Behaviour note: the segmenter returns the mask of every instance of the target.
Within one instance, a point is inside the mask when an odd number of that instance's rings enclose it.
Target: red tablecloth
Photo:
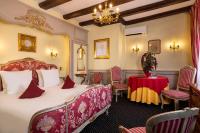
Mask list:
[[[166,87],[167,87],[167,86],[169,82],[168,78],[163,76],[157,76],[157,78],[153,78],[149,77],[150,78],[144,77],[139,77],[131,76],[130,78],[129,76],[129,80],[128,82],[130,89],[131,87],[131,92],[135,91],[136,89],[141,87],[145,87],[149,88],[153,90],[159,94],[160,94],[162,90]]]

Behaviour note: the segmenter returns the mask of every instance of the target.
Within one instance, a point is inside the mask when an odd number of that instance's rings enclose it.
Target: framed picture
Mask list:
[[[32,52],[36,52],[36,37],[34,36],[27,35],[19,33],[18,34],[18,51]]]
[[[157,40],[149,40],[148,43],[148,52],[150,52],[154,54],[160,54],[161,52],[161,40],[159,39],[155,39]]]
[[[102,39],[94,40],[94,58],[97,59],[109,59],[110,57],[110,45],[109,47],[110,43],[110,39],[108,38],[104,38],[106,39]]]

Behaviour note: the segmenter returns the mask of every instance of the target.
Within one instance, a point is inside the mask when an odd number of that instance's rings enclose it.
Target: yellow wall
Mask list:
[[[132,69],[141,70],[141,65],[140,61],[142,54],[148,50],[148,40],[161,39],[161,54],[156,55],[158,62],[158,70],[178,70],[185,65],[192,64],[191,58],[190,37],[190,19],[189,14],[183,13],[181,14],[175,15],[167,17],[146,22],[128,26],[128,27],[147,26],[147,34],[145,35],[132,36],[126,37],[123,35],[123,31],[124,27],[119,24],[112,25],[103,27],[88,26],[87,28],[89,31],[89,43],[88,47],[89,51],[89,69],[96,70],[108,69],[114,65],[118,65],[125,69]],[[105,59],[99,60],[94,58],[93,42],[95,39],[108,38],[109,36],[111,43],[111,58],[107,60]],[[180,49],[175,52],[169,49],[169,45],[174,41],[180,44]],[[139,45],[140,49],[139,53],[136,54],[132,52],[132,48],[137,44]]]
[[[1,22],[0,23],[0,64],[6,63],[8,61],[17,59],[21,59],[27,57],[29,57],[50,63],[56,64],[58,67],[62,67],[61,75],[63,76],[67,74],[69,74],[69,39],[67,36],[55,35],[51,35],[47,33],[39,31],[33,28],[26,27],[17,25],[8,24]],[[36,53],[32,52],[24,52],[18,51],[18,33],[21,33],[29,35],[36,36]],[[56,58],[52,59],[50,56],[50,49],[52,48],[58,52],[58,56]]]
[[[117,65],[120,63],[121,57],[120,53],[121,49],[121,47],[119,47],[123,44],[119,44],[120,40],[120,24],[115,24],[113,25],[101,27],[93,26],[89,26],[88,25],[87,30],[89,30],[88,35],[88,69],[108,69],[113,65]],[[94,40],[99,39],[103,39],[106,38],[110,38],[110,59],[94,59]]]

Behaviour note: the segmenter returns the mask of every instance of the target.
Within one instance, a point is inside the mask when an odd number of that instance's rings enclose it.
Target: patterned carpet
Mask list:
[[[165,105],[165,107],[162,111],[160,107],[161,106],[143,104],[129,101],[124,97],[119,99],[118,103],[115,103],[113,99],[113,101],[111,106],[109,110],[109,114],[108,117],[105,113],[100,116],[93,122],[84,128],[84,130],[80,133],[118,133],[118,126],[121,125],[128,127],[145,126],[145,123],[148,118],[156,114],[164,112],[173,110],[173,104],[167,105]]]

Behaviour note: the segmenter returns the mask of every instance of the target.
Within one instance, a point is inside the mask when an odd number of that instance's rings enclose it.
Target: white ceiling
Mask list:
[[[95,5],[104,1],[106,0],[73,0],[58,6],[51,9],[49,10],[55,10],[62,14],[62,15],[66,14],[79,10]],[[180,8],[188,6],[188,5],[192,5],[195,1],[196,0],[191,0],[183,3],[170,6],[145,12],[125,17],[124,18],[126,21],[131,20],[148,16],[164,12]],[[163,0],[135,0],[131,2],[130,2],[117,6],[118,8],[119,6],[120,11],[123,11],[150,4],[161,1],[165,1]],[[75,20],[79,22],[87,21],[92,19],[92,15],[90,14],[86,15],[85,15],[78,17],[72,19]],[[35,0],[39,3],[44,1],[46,0]],[[113,7],[114,9],[117,7]]]
[[[135,0],[131,2],[130,2],[117,6],[118,8],[119,6],[120,11],[123,11],[135,8],[146,5],[161,1],[164,1],[162,0]],[[92,14],[87,14],[89,15],[86,15],[75,18],[77,20],[80,22],[86,21],[92,19]],[[117,7],[113,7],[114,9]],[[59,8],[59,7],[60,6],[56,7]]]
[[[149,16],[156,14],[157,14],[165,12],[172,10],[178,9],[184,7],[186,7],[193,4],[194,3],[193,0],[185,2],[178,4],[169,6],[162,8],[157,9],[150,11],[146,12],[133,15],[125,17],[123,18],[127,21],[132,20],[144,17]]]

